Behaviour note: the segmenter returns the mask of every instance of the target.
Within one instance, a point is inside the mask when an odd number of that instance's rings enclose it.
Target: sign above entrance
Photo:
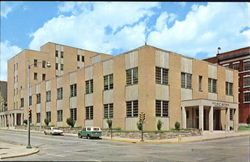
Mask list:
[[[229,104],[228,103],[218,102],[212,102],[212,104],[216,107],[229,107]]]

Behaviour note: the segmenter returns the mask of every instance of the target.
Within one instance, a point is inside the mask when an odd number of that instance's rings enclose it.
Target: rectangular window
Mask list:
[[[37,73],[34,73],[34,80],[37,80]]]
[[[51,112],[49,111],[47,112],[46,113],[46,120],[47,118],[50,123],[51,121]]]
[[[232,109],[230,109],[230,120],[233,120],[233,116],[234,110]]]
[[[55,57],[58,57],[58,50],[56,50],[55,53]]]
[[[113,74],[109,74],[109,75],[104,76],[104,90],[105,90],[113,89]]]
[[[21,107],[24,107],[24,98],[21,98]]]
[[[70,117],[74,120],[76,121],[77,119],[77,108],[71,108],[70,111]]]
[[[29,106],[33,105],[32,104],[32,96],[29,96]]]
[[[62,88],[58,88],[57,91],[57,100],[62,100],[63,98],[63,88],[61,87]]]
[[[133,100],[135,101],[127,101],[126,103],[127,113],[127,117],[138,117],[138,100]]]
[[[250,70],[250,61],[246,61],[244,62],[243,63],[243,69],[244,71],[249,70]]]
[[[77,84],[72,84],[74,85],[70,85],[71,95],[71,97],[73,97],[77,96]]]
[[[46,61],[43,60],[42,63],[42,68],[46,68]]]
[[[208,92],[212,93],[216,93],[217,91],[217,80],[216,79],[208,78]]]
[[[227,82],[226,83],[226,95],[228,95],[232,96],[233,94],[233,83]]]
[[[34,67],[38,67],[37,66],[38,61],[35,59],[34,60]]]
[[[90,106],[86,107],[86,114],[85,112],[86,116],[86,120],[93,120],[93,106]]]
[[[168,117],[168,101],[160,100],[156,100],[155,105],[155,113],[157,117]]]
[[[39,113],[35,114],[37,115],[37,123],[40,123],[41,118],[41,114]]]
[[[138,82],[138,67],[137,67],[130,69],[126,70],[126,81],[127,85],[131,85],[139,83]]]
[[[250,103],[250,92],[244,92],[244,102],[246,103]]]
[[[239,70],[239,63],[234,63],[233,66],[234,71],[235,70]]]
[[[111,104],[104,104],[104,118],[106,119],[113,118],[113,103],[109,103]]]
[[[82,62],[84,62],[84,56],[82,56]]]
[[[55,69],[58,70],[58,63],[55,64]]]
[[[162,84],[167,85],[168,83],[168,69],[163,68],[159,67],[156,67],[155,72],[156,83],[158,84]]]
[[[250,87],[250,76],[244,76],[243,81],[243,86],[246,87]]]
[[[191,89],[192,87],[192,74],[187,73],[183,73],[182,71],[181,76],[181,86],[182,88]]]
[[[85,81],[85,85],[86,87],[85,86],[86,94],[89,94],[93,93],[93,79]]]
[[[61,70],[64,70],[64,64],[61,64],[60,67]]]
[[[37,104],[40,104],[41,102],[41,94],[39,93],[40,94],[36,94],[37,100]]]
[[[46,74],[42,74],[42,80],[46,80]]]
[[[202,91],[202,76],[199,76],[199,91]]]
[[[77,55],[77,61],[80,61],[80,55]]]
[[[64,56],[64,52],[62,50],[61,52],[61,58],[65,57]]]
[[[46,91],[46,102],[50,102],[51,100],[51,91]]]
[[[63,110],[58,110],[57,113],[57,122],[59,122],[63,121]]]

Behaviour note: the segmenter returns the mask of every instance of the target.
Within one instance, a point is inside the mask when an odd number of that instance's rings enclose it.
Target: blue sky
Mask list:
[[[32,2],[12,1],[14,2],[1,1],[1,38],[0,51],[1,53],[0,80],[7,80],[7,60],[15,55],[23,49],[30,49],[39,50],[40,46],[49,41],[94,51],[106,53],[114,55],[139,47],[145,43],[167,50],[179,53],[184,55],[201,59],[215,55],[217,47],[221,47],[221,53],[250,45],[250,4],[245,2],[237,3],[222,3],[216,2],[212,3],[176,2],[73,2]]]

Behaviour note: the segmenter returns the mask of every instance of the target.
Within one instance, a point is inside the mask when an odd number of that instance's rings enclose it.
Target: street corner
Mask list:
[[[0,159],[6,159],[20,157],[32,155],[37,153],[41,150],[38,147],[26,148],[26,146],[22,145],[18,145],[6,143],[0,142],[2,147],[0,147]]]

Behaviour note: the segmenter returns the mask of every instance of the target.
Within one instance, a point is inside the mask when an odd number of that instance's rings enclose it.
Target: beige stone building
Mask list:
[[[24,50],[13,58],[8,61],[8,111],[12,111],[14,115],[10,116],[11,126],[22,124],[23,119],[27,119],[28,105],[28,95],[30,101],[29,106],[32,110],[32,124],[39,126],[43,122],[45,118],[49,119],[51,125],[60,126],[67,126],[66,122],[67,118],[72,117],[76,122],[76,126],[99,126],[103,128],[107,127],[106,120],[110,117],[113,121],[113,127],[125,130],[137,130],[138,115],[142,112],[146,113],[145,130],[156,130],[157,120],[163,121],[163,130],[172,129],[177,121],[181,123],[182,128],[199,128],[203,130],[228,130],[232,129],[237,130],[238,126],[238,71],[215,65],[151,46],[146,45],[130,51],[114,56],[104,54],[52,43],[48,43],[41,47],[41,51]],[[46,68],[47,60],[51,63],[51,68]],[[28,82],[31,90],[27,93]],[[5,116],[1,114],[4,123]],[[30,68],[28,75],[28,65],[31,65]],[[20,119],[17,117],[20,113]]]

